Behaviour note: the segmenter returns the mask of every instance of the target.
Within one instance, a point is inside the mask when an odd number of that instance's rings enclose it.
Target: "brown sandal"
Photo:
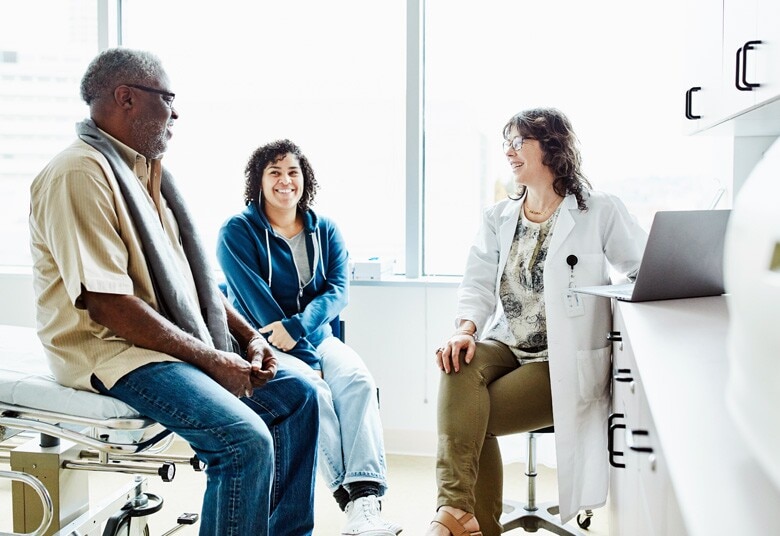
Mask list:
[[[466,513],[458,519],[450,513],[443,510],[438,510],[432,522],[442,525],[454,536],[482,536],[482,531],[470,532],[465,528],[464,525],[474,517],[472,513]]]

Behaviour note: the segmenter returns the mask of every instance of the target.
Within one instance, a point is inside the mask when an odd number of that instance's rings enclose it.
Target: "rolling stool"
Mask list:
[[[504,499],[503,504],[503,513],[500,520],[504,533],[517,528],[522,528],[527,532],[535,532],[541,528],[558,535],[571,536],[583,536],[579,530],[564,526],[560,521],[558,505],[553,503],[536,504],[536,435],[544,433],[554,433],[554,426],[533,431],[528,433],[528,461],[526,473],[528,481],[527,503],[523,505],[519,502]],[[592,511],[586,509],[584,517],[577,515],[577,523],[581,528],[586,529],[590,526]]]

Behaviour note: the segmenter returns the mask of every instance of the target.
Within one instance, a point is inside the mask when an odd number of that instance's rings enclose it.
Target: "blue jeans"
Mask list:
[[[119,399],[188,441],[199,458],[206,463],[207,485],[203,501],[200,536],[292,536],[311,535],[314,523],[313,511],[318,421],[317,392],[301,375],[280,365],[276,377],[262,388],[255,389],[251,397],[238,399],[196,367],[182,362],[150,363],[125,375],[109,390],[93,375],[93,385],[100,392]]]
[[[385,454],[382,429],[375,382],[365,364],[355,351],[335,337],[328,337],[316,348],[321,358],[323,379],[305,363],[296,357],[280,352],[275,352],[279,364],[307,375],[311,382],[316,386],[319,398],[320,419],[319,468],[329,489],[333,492],[342,485],[349,491],[351,483],[362,481],[377,482],[382,496],[387,487]]]

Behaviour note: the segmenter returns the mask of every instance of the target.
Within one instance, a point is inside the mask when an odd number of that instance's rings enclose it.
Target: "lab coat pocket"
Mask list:
[[[607,395],[609,386],[611,361],[610,358],[611,346],[595,350],[577,351],[577,359],[580,397],[584,401],[595,401]]]

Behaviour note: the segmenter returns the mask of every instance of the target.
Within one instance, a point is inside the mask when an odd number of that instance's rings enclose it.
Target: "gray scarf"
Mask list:
[[[228,329],[223,302],[190,214],[170,174],[164,168],[162,173],[161,192],[178,223],[183,247],[193,275],[201,308],[200,312],[194,311],[186,294],[186,286],[181,274],[176,268],[174,256],[160,222],[159,216],[147,200],[141,185],[129,166],[121,157],[111,141],[99,130],[90,118],[76,125],[76,130],[80,139],[102,153],[108,161],[120,186],[121,192],[140,237],[161,314],[182,329],[209,345],[224,351],[232,351],[233,347]]]

